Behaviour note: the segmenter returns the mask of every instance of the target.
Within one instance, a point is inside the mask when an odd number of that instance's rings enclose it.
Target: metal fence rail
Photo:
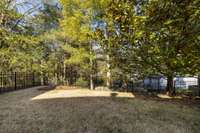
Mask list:
[[[0,73],[0,93],[12,91],[16,90],[23,89],[30,87],[37,86],[41,85],[41,76],[39,74],[33,73],[24,73],[16,72],[14,73]]]

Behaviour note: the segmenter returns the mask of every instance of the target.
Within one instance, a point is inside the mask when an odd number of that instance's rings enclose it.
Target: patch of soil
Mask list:
[[[47,85],[49,86],[44,86],[44,87],[37,89],[40,91],[47,91],[55,89],[57,87],[54,85]]]

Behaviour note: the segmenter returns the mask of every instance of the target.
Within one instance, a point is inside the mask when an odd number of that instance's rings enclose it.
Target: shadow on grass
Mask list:
[[[144,93],[140,92],[132,92],[135,96],[137,98],[145,100],[150,100],[154,101],[161,102],[180,104],[191,106],[196,106],[200,107],[200,98],[196,97],[198,98],[191,97],[177,96],[171,97],[167,95],[164,93],[152,92],[154,93],[150,92],[151,93],[147,92]]]
[[[112,92],[111,95],[111,97],[115,97],[113,98],[117,97],[118,93]]]
[[[104,96],[100,97],[75,97],[47,99],[38,99],[36,100],[23,102],[19,107],[11,106],[12,108],[8,110],[14,114],[9,120],[7,116],[1,119],[8,122],[8,123],[4,132],[14,126],[13,131],[25,132],[30,131],[34,132],[38,132],[38,127],[44,132],[61,132],[95,132],[99,133],[106,132],[104,133],[114,132],[118,133],[121,132],[125,132],[130,133],[134,131],[145,133],[149,132],[151,129],[150,133],[159,133],[161,132],[166,133],[170,131],[175,133],[179,129],[181,130],[177,132],[186,131],[185,126],[191,126],[191,123],[188,125],[187,121],[191,120],[190,117],[184,117],[185,114],[179,113],[174,113],[174,109],[176,109],[176,112],[181,112],[182,108],[178,106],[174,106],[162,104],[158,104],[154,102],[150,102],[133,98],[116,97],[119,95],[115,92],[111,92],[109,96],[105,97]],[[42,91],[34,90],[34,94],[41,94]],[[182,128],[178,123],[183,120],[184,120]],[[199,124],[195,125],[196,130],[199,126]],[[194,129],[193,129],[188,133],[192,133]],[[195,115],[192,110],[191,114]],[[199,122],[195,118],[194,121]],[[174,126],[166,126],[169,124]],[[15,112],[12,112],[17,109],[19,109]],[[170,110],[166,111],[165,108]],[[10,126],[9,124],[13,124]],[[171,129],[168,131],[167,129]]]

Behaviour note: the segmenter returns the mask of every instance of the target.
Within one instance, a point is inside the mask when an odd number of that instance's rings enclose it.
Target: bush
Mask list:
[[[79,78],[78,78],[75,84],[75,85],[83,87],[88,87],[89,83],[89,82],[81,77]]]
[[[95,85],[97,86],[101,86],[105,85],[105,83],[103,79],[98,77],[95,81]]]

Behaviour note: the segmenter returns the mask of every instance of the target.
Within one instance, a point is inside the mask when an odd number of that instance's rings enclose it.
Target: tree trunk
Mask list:
[[[63,63],[63,82],[65,86],[66,84],[66,65],[67,64]]]
[[[111,69],[110,66],[111,68],[110,62],[110,58],[108,54],[107,57],[107,79],[106,84],[109,89],[111,86]]]
[[[44,74],[42,70],[40,73],[40,79],[41,85],[44,85]]]
[[[171,74],[167,76],[167,87],[166,88],[167,94],[171,95],[175,95],[175,90],[173,78],[174,78],[173,75],[174,74]]]
[[[90,74],[90,89],[93,90],[94,90],[94,81],[93,76],[94,75]]]
[[[94,82],[94,70],[95,70],[94,66],[94,62],[93,58],[91,57],[90,58],[90,70],[91,68],[90,73],[90,89],[93,90],[95,89]],[[93,54],[92,42],[91,44],[90,42],[90,55],[92,56]]]

